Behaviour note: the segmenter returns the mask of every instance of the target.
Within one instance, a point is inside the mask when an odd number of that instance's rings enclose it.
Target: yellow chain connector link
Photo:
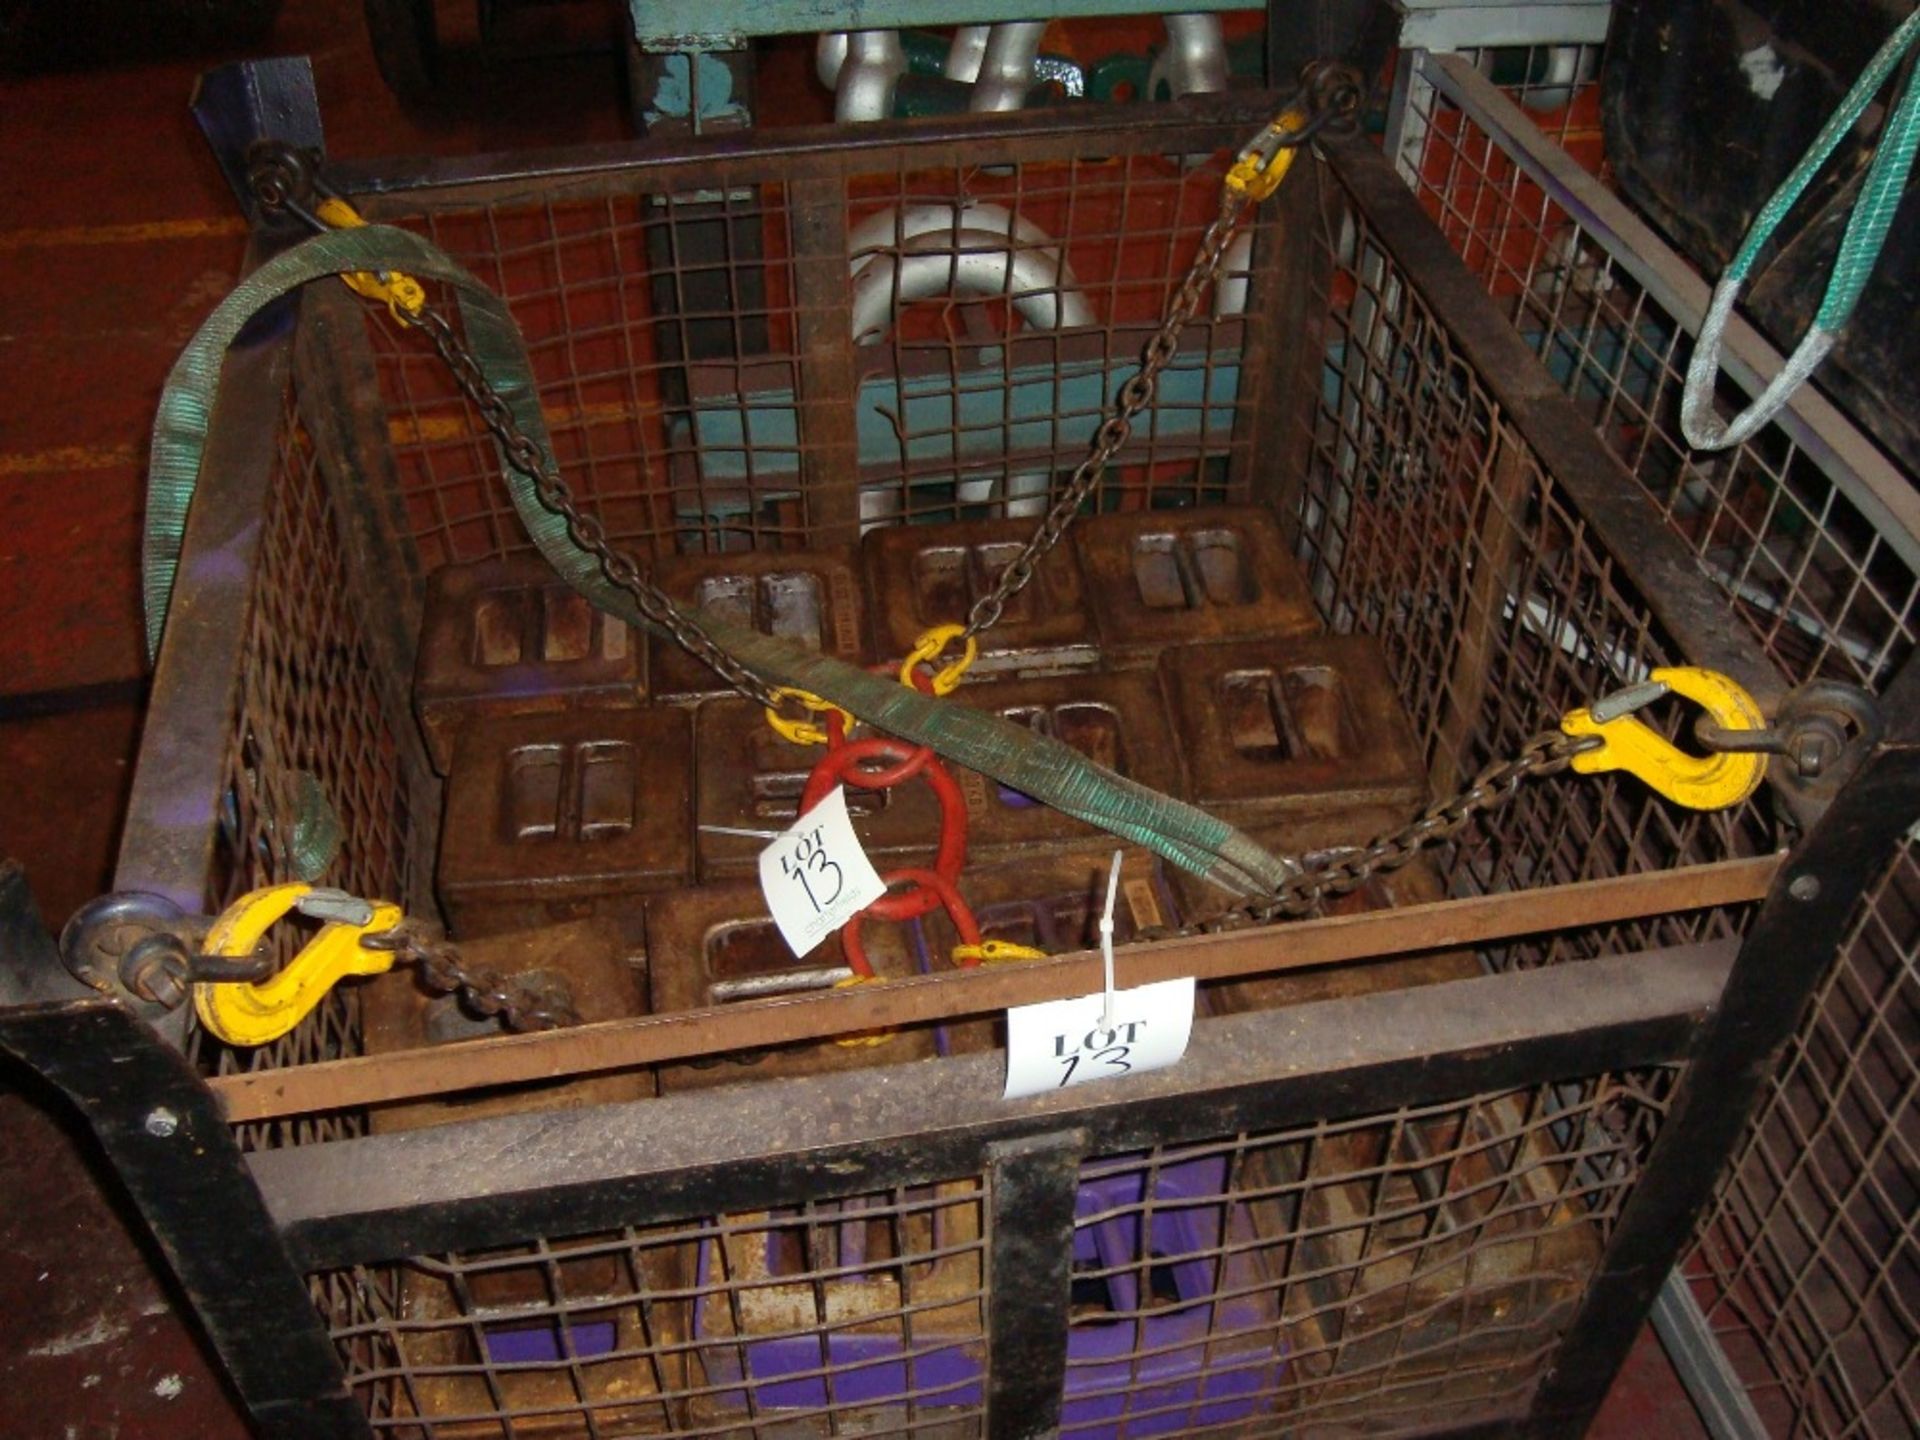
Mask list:
[[[1223,183],[1231,192],[1257,203],[1274,193],[1290,171],[1299,146],[1285,143],[1307,128],[1310,118],[1304,110],[1290,109],[1277,117],[1239,152]]]
[[[836,1037],[835,1044],[847,1048],[857,1048],[878,1046],[891,1040],[898,1033],[892,1029],[880,1029]],[[875,975],[863,975],[855,974],[836,982],[833,988],[838,989],[854,988],[861,985],[882,983],[883,977]]]
[[[362,937],[394,928],[403,917],[399,905],[377,900],[363,923],[334,922],[326,924],[278,974],[262,982],[196,983],[193,989],[194,1008],[206,1029],[229,1044],[255,1047],[281,1037],[301,1022],[343,977],[383,974],[396,962],[394,952],[362,948]],[[240,897],[218,917],[205,942],[207,954],[237,958],[252,955],[268,930],[315,890],[311,885],[295,883],[259,889]]]
[[[965,626],[957,624],[947,624],[932,628],[921,635],[900,666],[899,675],[901,684],[914,689],[913,673],[917,664],[934,662],[954,639],[965,637],[962,655],[934,673],[931,683],[933,695],[945,697],[958,687],[965,673],[977,657],[978,643],[975,637],[966,635]]]
[[[1007,941],[989,940],[976,945],[960,944],[953,947],[950,953],[955,964],[959,965],[968,960],[976,960],[984,964],[989,964],[1036,960],[1048,958],[1047,951]]]
[[[426,303],[425,290],[417,279],[403,272],[344,272],[339,278],[359,295],[385,303],[394,319],[404,325],[422,310]],[[337,229],[359,228],[367,223],[349,203],[335,196],[321,198],[314,211],[320,220]]]
[[[1668,799],[1695,810],[1713,810],[1735,805],[1754,793],[1765,773],[1765,755],[1724,753],[1702,757],[1684,753],[1656,731],[1628,714],[1596,719],[1592,711],[1583,707],[1564,715],[1559,727],[1570,736],[1597,735],[1606,741],[1605,746],[1573,756],[1570,768],[1583,775],[1624,769]],[[1717,724],[1728,730],[1764,729],[1766,721],[1758,705],[1746,691],[1724,674],[1695,667],[1675,667],[1652,670],[1649,681],[1698,703]]]
[[[769,726],[791,743],[803,745],[826,745],[830,738],[824,726],[804,720],[790,719],[771,706],[765,712]],[[836,713],[842,717],[846,729],[850,732],[857,722],[855,717],[845,709],[809,692],[793,687],[776,687],[773,693],[784,699],[793,699],[813,714]]]

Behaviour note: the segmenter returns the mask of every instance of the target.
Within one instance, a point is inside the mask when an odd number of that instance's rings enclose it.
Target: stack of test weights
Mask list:
[[[418,691],[423,727],[451,771],[439,890],[457,934],[488,933],[567,917],[602,916],[632,935],[643,912],[650,1008],[665,1014],[837,984],[850,974],[836,936],[801,958],[784,947],[753,878],[763,840],[731,831],[778,831],[793,821],[818,749],[788,742],[670,643],[609,639],[603,618],[583,623],[529,566],[493,563],[437,576]],[[1006,610],[954,699],[1052,736],[1144,785],[1189,799],[1288,854],[1362,842],[1403,822],[1427,800],[1424,759],[1378,648],[1368,637],[1324,635],[1304,584],[1267,510],[1231,507],[1104,514],[1081,521]],[[1025,520],[877,528],[856,549],[683,557],[662,563],[657,578],[678,598],[855,664],[897,665],[926,629],[963,618],[1027,539]],[[1575,1278],[1594,1240],[1579,1224],[1554,1226],[1560,1250],[1493,1246],[1410,1282],[1396,1263],[1342,1250],[1372,1204],[1365,1182],[1317,1186],[1320,1266],[1352,1266],[1359,1278],[1349,1304],[1295,1318],[1296,1379],[1369,1365],[1368,1334],[1396,1335],[1416,1315],[1468,1315],[1479,1304],[1556,1303],[1534,1272]],[[972,839],[961,887],[989,937],[1061,951],[1092,946],[1113,840],[984,776],[955,767]],[[777,1335],[866,1307],[882,1319],[846,1332],[851,1351],[885,1358],[898,1301],[878,1278],[785,1283],[774,1216],[761,1230],[745,1229],[690,1262],[763,1278],[752,1306],[693,1305],[695,1338],[763,1342],[701,1347],[713,1420],[732,1415],[747,1389],[774,1408],[814,1403],[818,1377],[786,1380]],[[657,1083],[668,1094],[768,1076],[841,1073],[999,1046],[998,1021],[975,1019],[891,1033],[872,1045],[809,1041],[662,1067]],[[1209,986],[1201,1006],[1217,1014],[1458,978],[1479,970],[1460,953]],[[922,782],[848,794],[856,831],[880,871],[928,861],[939,831],[940,807]],[[1124,861],[1118,936],[1204,919],[1230,902],[1216,889],[1130,847]],[[877,974],[892,979],[947,967],[958,934],[939,912],[903,925],[871,921],[862,934]],[[1434,875],[1416,866],[1344,903],[1374,907],[1439,896]],[[955,1365],[973,1364],[977,1304],[954,1300]],[[972,1298],[978,1275],[964,1267],[926,1281]],[[1379,1159],[1329,1152],[1325,1163],[1365,1171]],[[916,1211],[956,1227],[965,1204]],[[1440,1291],[1471,1296],[1450,1309]]]

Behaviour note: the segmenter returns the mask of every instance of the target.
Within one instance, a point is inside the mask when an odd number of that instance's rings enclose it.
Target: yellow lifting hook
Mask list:
[[[385,303],[396,321],[406,324],[423,309],[426,301],[426,292],[418,280],[404,272],[344,272],[340,277],[348,287],[364,297]],[[349,229],[363,227],[367,223],[348,202],[336,196],[325,196],[316,207],[316,215],[324,223],[337,229]]]
[[[1766,770],[1765,754],[1723,753],[1702,757],[1688,754],[1633,716],[1605,703],[1568,712],[1559,725],[1570,736],[1596,735],[1607,743],[1572,757],[1571,769],[1584,775],[1624,769],[1670,800],[1693,809],[1710,810],[1734,806],[1755,792]],[[1756,702],[1733,680],[1717,672],[1690,666],[1654,669],[1649,676],[1651,692],[1628,691],[1623,694],[1644,705],[1670,690],[1698,703],[1715,723],[1727,730],[1763,729],[1767,723]]]
[[[1311,117],[1302,109],[1290,109],[1277,117],[1257,136],[1240,151],[1223,181],[1229,190],[1255,203],[1264,200],[1277,189],[1293,165],[1298,147],[1293,140],[1308,128]]]
[[[373,901],[364,920],[328,922],[279,973],[262,982],[195,983],[193,995],[196,1012],[205,1028],[230,1045],[259,1046],[286,1034],[311,1012],[343,977],[383,974],[395,964],[394,952],[367,948],[361,943],[366,936],[394,928],[403,916],[399,906],[387,901]],[[255,890],[240,897],[219,916],[205,940],[208,953],[225,957],[251,956],[269,929],[316,891],[312,885],[293,883]]]

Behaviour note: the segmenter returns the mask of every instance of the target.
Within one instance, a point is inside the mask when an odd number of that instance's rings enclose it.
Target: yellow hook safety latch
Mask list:
[[[985,964],[993,964],[1048,959],[1048,952],[1037,948],[1000,940],[985,940],[978,944],[958,944],[951,948],[951,957],[956,965],[963,965],[969,960]]]
[[[287,1033],[303,1020],[342,978],[382,974],[395,964],[394,952],[363,947],[363,937],[394,928],[403,917],[400,907],[390,902],[373,901],[364,920],[328,922],[280,972],[263,982],[196,982],[193,992],[195,1010],[206,1029],[228,1044],[258,1047]],[[268,930],[315,891],[312,885],[294,883],[259,889],[238,898],[215,922],[204,943],[209,954],[234,958],[252,955]]]
[[[1289,109],[1277,117],[1257,136],[1240,151],[1224,179],[1225,186],[1234,193],[1256,203],[1264,200],[1278,188],[1292,166],[1299,147],[1295,140],[1308,127],[1311,117],[1302,109]]]
[[[395,320],[405,323],[420,312],[426,302],[425,290],[417,279],[403,272],[344,272],[339,278],[350,288],[362,296],[385,303]],[[337,229],[348,229],[362,227],[367,223],[348,202],[336,196],[326,196],[315,206],[315,213],[321,221]]]
[[[1646,692],[1634,687],[1627,707],[1604,702],[1567,712],[1559,726],[1568,736],[1599,736],[1606,744],[1573,756],[1570,768],[1586,774],[1625,770],[1668,799],[1696,810],[1713,810],[1733,806],[1754,793],[1766,770],[1765,754],[1721,753],[1703,757],[1688,754],[1625,710],[1649,702],[1670,690],[1698,703],[1718,726],[1728,730],[1761,730],[1767,724],[1756,702],[1735,681],[1717,672],[1694,667],[1675,667],[1652,670]]]

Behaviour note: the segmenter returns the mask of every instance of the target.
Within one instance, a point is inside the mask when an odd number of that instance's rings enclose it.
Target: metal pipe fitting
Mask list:
[[[1022,246],[993,231],[966,230],[925,233],[901,246],[898,254],[877,254],[854,276],[851,329],[856,345],[872,345],[887,333],[901,305],[944,295],[1006,296],[1028,325],[1041,329],[1092,325],[1095,317],[1058,247]]]
[[[1049,501],[1050,475],[1046,470],[1005,475],[1004,480],[998,475],[960,479],[956,485],[956,501],[962,505],[986,505],[997,499],[1004,500],[1004,515],[1017,518],[1034,518],[1045,513]]]
[[[1253,239],[1251,231],[1243,230],[1235,236],[1226,249],[1215,285],[1212,314],[1216,320],[1244,313],[1247,308],[1250,289]]]
[[[989,37],[993,28],[989,25],[969,25],[956,27],[943,68],[943,74],[947,79],[969,84],[974,83],[979,77]]]
[[[965,231],[985,232],[1012,238],[1018,247],[1051,247],[1052,239],[1044,230],[1000,205],[977,201],[962,201],[955,204],[932,203],[890,208],[865,219],[849,233],[848,244],[851,274],[856,275],[879,254],[897,250],[925,235],[938,234],[953,238]]]
[[[992,26],[985,45],[969,104],[970,111],[978,113],[1020,110],[1034,81],[1035,62],[1046,25],[1044,21],[1002,23]]]
[[[884,119],[891,115],[895,88],[908,63],[897,31],[888,30],[852,31],[846,38],[846,53],[836,75],[836,122],[849,123]]]
[[[1168,14],[1163,18],[1169,43],[1156,54],[1150,67],[1144,99],[1157,99],[1163,86],[1175,101],[1185,95],[1224,92],[1229,85],[1229,67],[1221,21],[1217,14],[1207,13]],[[1204,153],[1191,153],[1179,157],[1184,168],[1193,168],[1210,158]]]
[[[817,39],[815,56],[816,74],[821,84],[829,90],[837,90],[839,76],[847,57],[849,46],[848,32],[821,32]]]
[[[1166,14],[1164,21],[1169,43],[1155,58],[1149,77],[1149,97],[1157,94],[1159,82],[1164,81],[1174,100],[1190,94],[1225,92],[1229,83],[1229,69],[1222,22],[1216,13]]]
[[[1027,324],[1039,328],[1092,325],[1094,315],[1060,249],[1041,228],[998,205],[977,202],[954,205],[929,204],[888,209],[859,224],[848,237],[853,281],[852,332],[857,345],[875,344],[888,332],[904,304],[943,295],[1006,295]],[[963,505],[987,504],[1001,498],[1008,516],[1031,517],[1045,513],[1051,485],[1048,472],[962,478],[956,482],[956,501]],[[899,519],[904,495],[898,486],[864,488],[858,500],[862,532]]]

